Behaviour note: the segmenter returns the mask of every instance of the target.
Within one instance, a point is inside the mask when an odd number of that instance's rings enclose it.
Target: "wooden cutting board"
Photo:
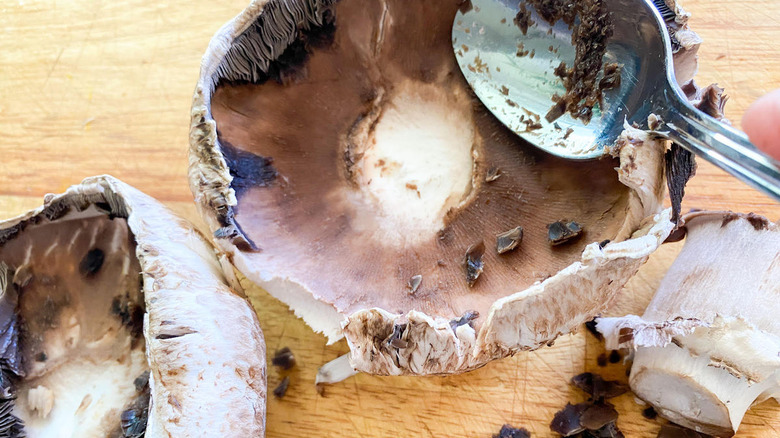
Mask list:
[[[245,0],[135,0],[124,2],[101,0],[46,1],[40,0],[7,0],[0,5],[0,149],[0,217],[8,217],[39,205],[45,192],[59,192],[89,175],[109,173],[164,201],[168,206],[200,225],[186,181],[190,98],[198,75],[200,58],[213,32],[245,6]],[[424,378],[384,378],[361,375],[327,389],[324,397],[317,395],[312,382],[318,366],[347,352],[345,342],[326,347],[324,338],[313,333],[286,308],[258,288],[247,288],[260,317],[270,351],[289,345],[298,359],[286,398],[268,403],[268,437],[489,437],[505,423],[527,427],[535,437],[554,436],[547,427],[554,413],[568,401],[578,401],[582,397],[566,383],[573,375],[588,370],[623,379],[624,369],[620,363],[599,369],[595,360],[604,348],[587,333],[561,337],[553,347],[492,363],[481,369],[461,376]],[[746,107],[757,97],[780,86],[780,0],[687,0],[686,6],[693,14],[692,25],[706,41],[701,51],[701,83],[718,82],[732,96],[726,111],[737,126]],[[780,216],[780,206],[705,163],[688,188],[685,208],[728,209],[761,213],[776,221]],[[679,248],[678,244],[663,247],[630,283],[612,313],[641,312]],[[780,437],[780,407],[772,400],[753,409],[742,425],[740,437]],[[640,416],[641,407],[629,394],[615,400],[621,414],[619,425],[628,437],[654,437],[663,420],[649,421]],[[267,381],[272,389],[282,377],[270,367]]]

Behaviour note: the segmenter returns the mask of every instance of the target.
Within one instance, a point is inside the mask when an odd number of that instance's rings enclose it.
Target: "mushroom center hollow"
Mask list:
[[[462,101],[465,96],[453,95],[434,85],[407,83],[391,96],[377,98],[374,103],[375,108],[368,116],[361,119],[349,140],[352,155],[358,157],[350,171],[358,192],[372,203],[380,225],[388,231],[401,229],[415,232],[409,235],[426,238],[444,227],[444,218],[448,211],[465,203],[471,194],[475,157],[475,135],[470,106]]]

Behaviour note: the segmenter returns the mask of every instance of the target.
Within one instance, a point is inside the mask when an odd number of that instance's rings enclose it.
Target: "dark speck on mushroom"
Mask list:
[[[479,313],[475,311],[466,311],[461,317],[457,318],[450,321],[450,325],[453,331],[456,332],[458,327],[468,324],[471,325],[472,321],[479,317]]]
[[[548,225],[547,227],[548,231],[548,239],[551,245],[556,246],[569,242],[581,236],[583,229],[579,223],[572,221],[559,221]]]
[[[407,324],[396,324],[393,328],[393,332],[388,339],[387,342],[388,345],[395,348],[402,349],[408,347],[408,342],[402,339],[403,333],[407,328]]]
[[[489,168],[486,174],[485,179],[486,182],[492,182],[498,179],[501,175],[501,174],[500,170],[496,167],[492,167],[490,168]]]
[[[79,270],[82,275],[88,278],[93,277],[101,268],[105,259],[105,255],[104,251],[98,248],[96,248],[89,251],[80,262],[79,266]]]
[[[469,287],[473,286],[484,269],[484,263],[482,259],[485,249],[484,241],[480,241],[479,243],[473,245],[466,250],[465,263],[466,277]]]
[[[407,286],[409,290],[409,294],[411,295],[417,292],[418,289],[422,282],[422,275],[417,274],[411,277],[409,281]]]
[[[518,247],[522,240],[523,236],[523,228],[519,226],[498,235],[496,239],[497,243],[497,250],[498,254],[503,254],[512,251]]]

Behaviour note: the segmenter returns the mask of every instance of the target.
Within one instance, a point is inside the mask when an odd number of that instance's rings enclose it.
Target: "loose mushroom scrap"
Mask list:
[[[204,58],[192,108],[190,182],[195,198],[221,249],[228,253],[239,271],[283,302],[332,343],[345,335],[351,348],[351,365],[361,371],[380,374],[441,374],[461,372],[484,365],[487,361],[545,345],[599,313],[672,229],[669,212],[663,211],[665,142],[646,132],[628,126],[622,139],[601,160],[572,162],[542,153],[507,129],[478,101],[457,67],[450,41],[451,24],[462,1],[408,2],[397,0],[257,0],[215,34]],[[678,47],[677,58],[695,63],[695,43]],[[686,16],[672,14],[677,26],[687,29]]]
[[[683,249],[666,275],[642,318],[632,315],[621,318],[599,319],[598,328],[606,336],[607,348],[628,347],[636,349],[630,380],[631,388],[639,397],[652,404],[659,414],[678,424],[719,437],[733,436],[749,406],[772,397],[780,399],[780,305],[777,298],[780,293],[780,226],[760,216],[719,212],[697,212],[685,216],[687,234]]]
[[[149,197],[111,177],[90,178],[60,195],[47,195],[44,206],[19,217],[0,222],[0,415],[0,436],[65,437],[178,437],[202,435],[205,430],[226,437],[263,436],[265,404],[265,369],[264,342],[256,316],[248,302],[228,287],[212,247],[189,225]]]

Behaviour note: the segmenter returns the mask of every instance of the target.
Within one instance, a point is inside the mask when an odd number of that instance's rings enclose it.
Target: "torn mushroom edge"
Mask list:
[[[663,321],[650,321],[636,315],[597,319],[597,328],[604,336],[607,349],[626,348],[637,352],[631,374],[632,388],[640,398],[646,395],[635,384],[638,374],[652,371],[651,362],[662,372],[676,375],[692,388],[696,388],[716,403],[720,403],[730,426],[712,424],[702,421],[695,415],[690,415],[662,406],[655,407],[664,417],[697,430],[720,436],[731,436],[737,429],[746,409],[751,405],[773,397],[780,402],[780,337],[765,331],[739,316],[707,312],[701,318],[679,315],[670,317]],[[726,217],[745,219],[752,215],[721,211],[696,211],[683,216],[684,223],[696,218],[721,221]],[[691,359],[684,364],[667,359],[659,363],[649,356],[671,348],[669,355]],[[752,233],[780,232],[780,223],[767,222],[766,229],[749,231]],[[723,388],[734,386],[745,400],[738,400]],[[731,417],[732,411],[740,401],[745,409],[735,413],[738,417]]]
[[[606,308],[627,279],[633,275],[672,230],[669,211],[661,211],[664,193],[663,156],[667,142],[627,125],[619,143],[610,153],[620,159],[618,179],[630,188],[628,214],[614,242],[602,250],[595,242],[584,249],[582,258],[554,276],[527,289],[499,300],[492,306],[478,334],[470,325],[460,326],[454,334],[447,319],[427,315],[413,310],[404,315],[396,314],[378,308],[359,311],[344,318],[332,304],[319,301],[315,293],[296,283],[255,267],[236,245],[242,236],[232,218],[232,208],[238,203],[231,185],[232,178],[218,143],[216,124],[210,113],[210,100],[216,85],[215,74],[235,38],[256,20],[270,0],[257,0],[218,31],[212,39],[202,60],[200,76],[195,90],[191,114],[189,169],[190,187],[201,215],[212,230],[219,230],[222,237],[215,239],[219,247],[228,254],[238,271],[288,306],[314,330],[327,336],[329,345],[346,336],[351,349],[351,364],[358,370],[376,374],[448,374],[478,368],[490,360],[551,343],[559,334],[568,333]],[[408,324],[404,336],[413,340],[407,349],[393,351],[372,345],[379,333],[403,323]],[[559,298],[568,290],[591,286],[599,295],[587,297],[587,306],[580,301],[563,303]],[[544,319],[544,328],[536,322],[529,328],[524,318],[536,314],[531,302],[551,305]],[[682,49],[695,57],[696,44]],[[364,327],[373,327],[366,335]]]
[[[209,430],[231,437],[263,436],[265,428],[266,384],[265,344],[256,314],[246,299],[228,287],[215,250],[192,225],[172,213],[160,203],[130,186],[108,175],[88,178],[61,194],[46,194],[43,206],[11,219],[0,221],[0,230],[27,222],[33,227],[52,205],[63,205],[72,210],[52,222],[90,217],[105,213],[86,209],[97,203],[107,203],[115,216],[124,218],[137,243],[135,255],[141,263],[146,311],[144,317],[144,334],[150,374],[151,401],[146,434],[152,436],[192,434],[197,435]],[[241,342],[236,342],[235,333],[242,333]],[[173,332],[182,336],[157,336]]]

